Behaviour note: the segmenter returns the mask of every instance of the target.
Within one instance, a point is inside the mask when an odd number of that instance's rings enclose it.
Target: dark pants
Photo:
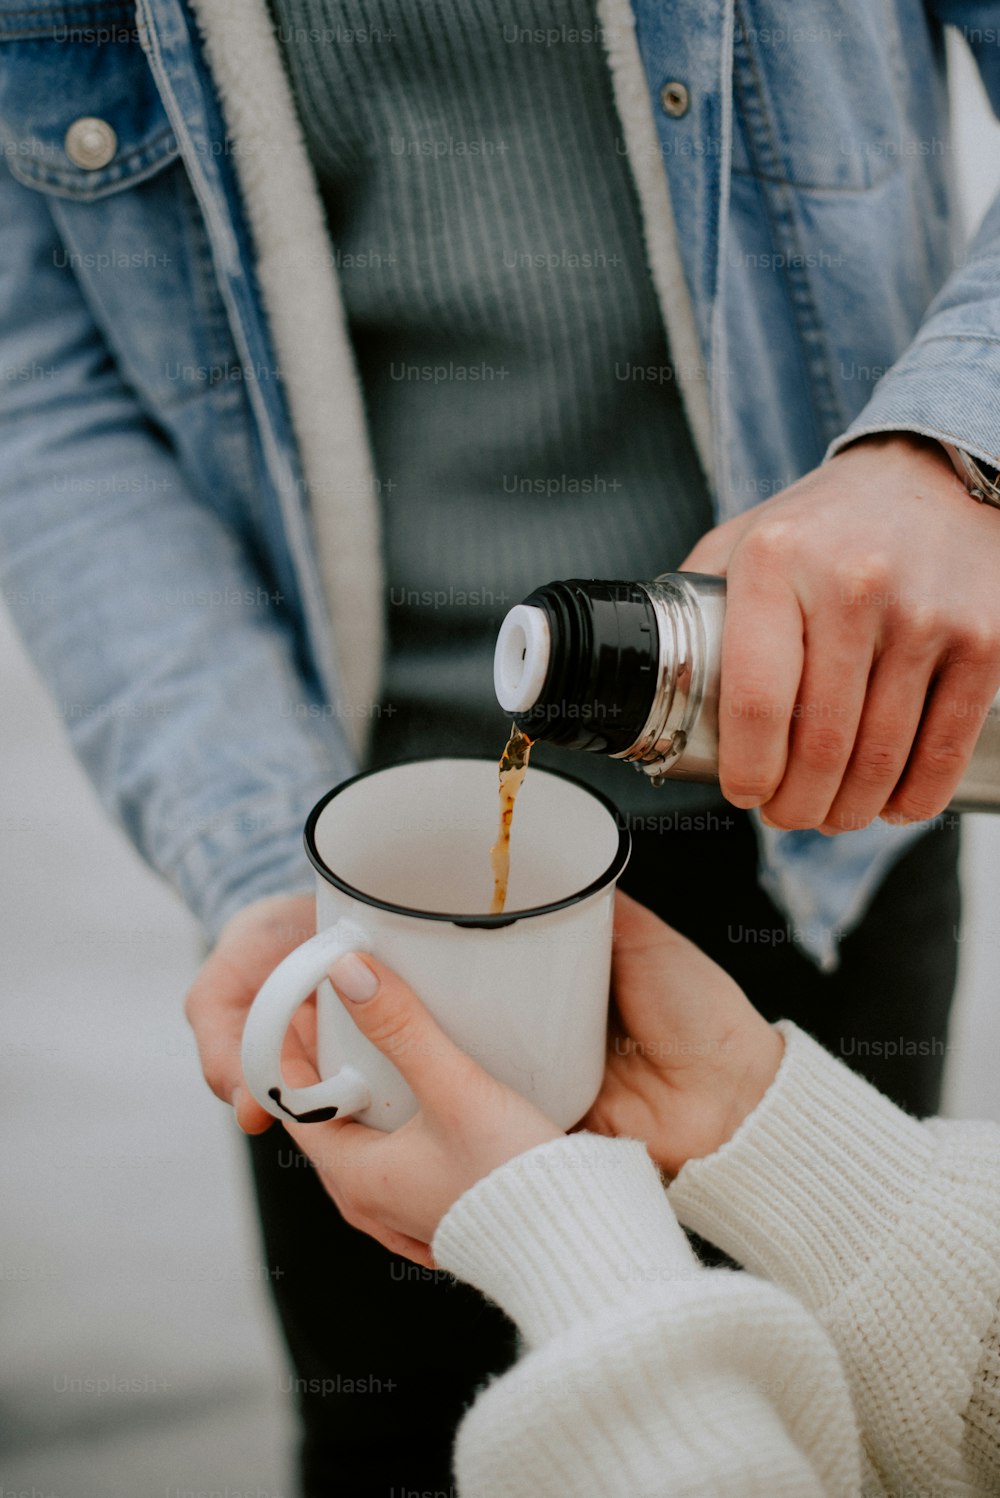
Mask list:
[[[450,1455],[455,1426],[478,1386],[514,1358],[514,1331],[507,1319],[470,1289],[391,1255],[374,1241],[346,1226],[284,1131],[275,1127],[251,1145],[272,1286],[295,1367],[294,1384],[304,1425],[303,1482],[306,1498],[405,1498],[409,1492],[452,1498]],[[632,860],[621,885],[702,946],[738,980],[758,1008],[771,1019],[788,1016],[900,1103],[923,1117],[938,1107],[949,1009],[954,989],[960,909],[957,869],[959,835],[954,817],[919,840],[886,878],[863,922],[841,942],[839,970],[821,974],[788,939],[785,924],[755,882],[756,843],[747,817],[737,812],[705,814],[696,830],[636,833]]]

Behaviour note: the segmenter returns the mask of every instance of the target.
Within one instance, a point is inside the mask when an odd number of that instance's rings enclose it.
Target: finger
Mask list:
[[[248,1006],[247,990],[243,979],[221,954],[215,954],[205,964],[188,993],[185,1003],[185,1013],[195,1035],[202,1071],[209,1086],[216,1096],[237,1109],[240,1126],[248,1133],[263,1133],[275,1120],[256,1103],[245,1084],[241,1062],[241,1042]]]
[[[968,766],[984,721],[997,689],[1000,672],[995,661],[977,666],[961,663],[947,665],[933,683],[912,752],[901,780],[887,803],[888,819],[899,818],[909,821],[925,820],[942,812],[952,799]]]
[[[283,1039],[280,1068],[282,1074],[291,1086],[307,1086],[320,1080],[314,1062],[316,1051],[316,1013],[315,996],[311,996],[299,1007]],[[237,1086],[232,1101],[237,1123],[243,1132],[252,1135],[262,1133],[277,1120],[260,1107],[245,1086]]]
[[[406,981],[368,954],[350,953],[336,961],[328,976],[359,1030],[395,1065],[421,1104],[431,1104],[454,1093],[473,1078],[487,1075],[449,1039]]]
[[[615,894],[614,913],[613,952],[616,957],[623,958],[641,951],[658,949],[657,957],[665,963],[673,955],[691,943],[650,909],[618,888]]]
[[[231,1101],[238,1127],[245,1134],[253,1136],[266,1132],[276,1121],[273,1116],[262,1109],[244,1085],[238,1085],[234,1090]]]
[[[750,1005],[734,980],[695,944],[663,922],[650,911],[618,892],[612,971],[612,991],[616,1015],[612,1020],[610,1045],[614,1049],[616,1033],[624,1034],[629,1042],[637,1042],[646,1058],[669,1059],[674,1068],[705,1054],[705,1042],[743,1016]],[[616,1054],[622,1054],[620,1040]]]
[[[723,793],[732,804],[745,809],[769,801],[784,776],[787,761],[791,721],[803,667],[803,623],[799,602],[792,590],[772,566],[754,566],[752,557],[731,569],[722,647],[719,716],[719,778]]]
[[[672,929],[655,913],[619,888],[615,893],[614,912],[614,944],[635,945],[657,941],[672,933]]]
[[[830,834],[864,828],[882,813],[903,773],[921,720],[930,683],[930,668],[889,650],[875,662],[870,678],[865,703],[847,772],[819,830]]]
[[[748,524],[747,517],[743,514],[711,529],[698,542],[677,570],[724,577],[733,550]]]
[[[379,1241],[391,1252],[411,1259],[430,1268],[434,1267],[429,1245],[393,1225],[400,1193],[392,1178],[399,1175],[399,1146],[408,1126],[389,1134],[345,1118],[306,1125],[289,1117],[282,1126],[317,1172],[327,1192],[345,1222]],[[285,1074],[294,1087],[306,1086],[317,1079],[315,1070],[308,1058],[297,1052],[284,1063]]]
[[[429,1245],[392,1226],[394,1192],[385,1175],[393,1157],[385,1152],[391,1136],[348,1119],[302,1124],[290,1118],[282,1123],[303,1156],[312,1164],[331,1199],[345,1222],[379,1241],[389,1251],[430,1265]],[[303,1057],[295,1056],[288,1063],[288,1075],[294,1086],[305,1086],[315,1079],[315,1071]]]
[[[875,645],[875,619],[833,609],[824,611],[807,622],[804,645],[805,660],[793,714],[786,771],[774,795],[760,809],[766,823],[791,830],[817,827],[824,821],[844,778],[860,724]]]
[[[652,911],[619,889],[615,894],[613,960],[615,965],[627,962],[634,963],[640,956],[651,969],[669,973],[671,964],[684,963],[692,956],[705,966],[714,968],[716,964],[692,941],[673,928]]]

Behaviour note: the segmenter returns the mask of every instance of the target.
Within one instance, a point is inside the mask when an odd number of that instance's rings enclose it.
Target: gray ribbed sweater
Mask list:
[[[374,762],[443,749],[499,753],[506,724],[493,698],[491,660],[496,630],[505,609],[540,583],[568,575],[644,578],[674,567],[712,522],[709,500],[674,385],[592,0],[272,0],[277,28],[323,196],[366,401],[383,510],[388,586],[389,647]],[[719,797],[701,787],[654,792],[633,773],[590,756],[561,754],[550,763],[597,780],[628,810],[709,804]]]

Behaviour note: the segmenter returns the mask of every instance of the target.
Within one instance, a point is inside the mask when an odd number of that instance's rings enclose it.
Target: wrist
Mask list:
[[[689,1159],[703,1159],[724,1148],[763,1101],[778,1074],[784,1054],[784,1038],[777,1028],[760,1019],[751,1035],[727,1038],[723,1045],[730,1053],[730,1064],[722,1078],[711,1078],[711,1093],[719,1101],[716,1125],[709,1130],[702,1146],[689,1150],[680,1159],[667,1143],[669,1159],[660,1161],[668,1178],[674,1178]]]
[[[941,446],[950,461],[957,476],[972,498],[996,508],[1000,508],[1000,471],[996,466],[978,458],[966,450],[954,444],[942,442]]]
[[[781,1032],[753,1011],[753,1026],[730,1032],[716,1041],[704,1043],[711,1059],[696,1067],[688,1067],[674,1079],[662,1074],[655,1079],[647,1098],[654,1121],[652,1128],[634,1127],[646,1140],[652,1156],[665,1178],[672,1181],[689,1161],[709,1158],[725,1147],[765,1098],[781,1067],[785,1044]]]
[[[760,1106],[721,1150],[711,1157],[689,1163],[669,1188],[669,1198],[679,1220],[755,1274],[783,1285],[812,1309],[828,1304],[894,1236],[912,1198],[924,1188],[932,1170],[933,1140],[925,1129],[793,1025],[782,1022],[788,1043],[780,1073]]]
[[[778,1074],[784,1054],[785,1044],[782,1033],[774,1026],[765,1022],[755,1037],[745,1064],[734,1079],[734,1084],[722,1124],[717,1149],[725,1145],[762,1102]]]
[[[941,442],[922,433],[901,430],[862,434],[852,439],[839,449],[828,461],[833,464],[859,453],[878,454],[881,460],[896,459],[932,466],[952,478],[956,477],[954,469]]]
[[[943,436],[928,436],[918,432],[899,431],[862,434],[842,447],[828,460],[834,464],[848,458],[851,454],[862,451],[877,455],[880,463],[902,461],[943,482],[956,497],[966,501],[971,498],[1000,509],[1000,470],[989,458],[980,458],[957,442],[950,442]]]
[[[932,478],[935,484],[941,483],[958,499],[966,503],[970,498],[989,507],[1000,509],[1000,469],[989,459],[979,457],[956,442],[909,432],[889,432],[863,435],[847,446],[840,449],[830,461],[836,462],[848,457],[855,449],[875,447],[880,463],[904,461]]]
[[[529,1346],[535,1347],[588,1318],[649,1301],[650,1286],[686,1280],[701,1273],[700,1266],[669,1205],[658,1174],[643,1145],[634,1139],[609,1139],[582,1131],[541,1145],[503,1164],[459,1197],[439,1223],[431,1246],[436,1265],[475,1287],[499,1305],[516,1324]]]

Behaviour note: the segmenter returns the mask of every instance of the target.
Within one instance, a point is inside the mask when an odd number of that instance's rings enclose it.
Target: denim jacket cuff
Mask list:
[[[879,381],[870,400],[849,427],[827,449],[824,462],[861,436],[905,431],[957,445],[992,466],[1000,466],[1000,339],[937,335],[921,337]]]

